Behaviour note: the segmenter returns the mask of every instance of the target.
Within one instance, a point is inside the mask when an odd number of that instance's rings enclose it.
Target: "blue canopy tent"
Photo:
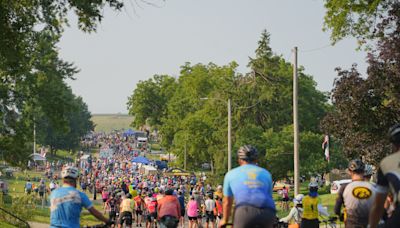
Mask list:
[[[150,162],[146,157],[138,156],[139,157],[135,157],[132,161],[132,162],[145,164],[146,165],[150,163]]]
[[[123,134],[124,137],[129,136],[133,136],[135,133],[136,132],[131,129],[127,129],[129,130],[126,130]]]

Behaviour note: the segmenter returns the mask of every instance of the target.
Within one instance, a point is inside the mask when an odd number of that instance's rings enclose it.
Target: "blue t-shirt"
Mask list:
[[[269,208],[275,210],[275,204],[272,197],[272,192],[273,188],[271,175],[268,171],[262,168],[251,164],[247,164],[233,169],[227,173],[224,179],[224,183],[223,190],[224,195],[228,197],[234,197],[236,205],[236,207],[245,205],[252,206],[260,208]]]
[[[50,196],[51,207],[50,208],[51,212],[50,219],[51,224],[50,227],[57,227],[80,228],[80,214],[83,206],[84,207],[89,210],[93,205],[87,196],[87,195],[79,191],[73,187],[62,187],[53,191]]]

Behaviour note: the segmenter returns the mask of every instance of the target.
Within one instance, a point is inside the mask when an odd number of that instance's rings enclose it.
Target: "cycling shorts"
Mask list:
[[[260,208],[244,205],[236,208],[234,216],[234,227],[236,228],[259,227],[268,228],[272,228],[275,220],[276,214],[274,210],[269,208]]]
[[[132,213],[130,212],[124,211],[126,212],[122,212],[120,216],[120,225],[123,225],[125,221],[126,226],[127,225],[132,225]]]

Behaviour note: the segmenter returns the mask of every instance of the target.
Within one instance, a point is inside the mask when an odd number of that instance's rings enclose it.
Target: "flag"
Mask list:
[[[329,149],[329,135],[325,135],[324,140],[322,144],[322,148],[324,152],[326,160],[329,162],[330,158]]]

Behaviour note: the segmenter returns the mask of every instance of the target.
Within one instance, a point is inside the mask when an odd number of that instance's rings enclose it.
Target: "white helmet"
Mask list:
[[[314,181],[313,181],[309,183],[309,188],[318,188],[318,183]]]
[[[366,166],[365,164],[364,172],[364,176],[372,176],[374,172],[373,167],[372,165],[367,164]]]
[[[302,204],[302,200],[304,196],[303,194],[298,194],[298,196],[297,194],[293,200],[294,204]]]
[[[61,177],[63,178],[67,178],[67,177],[75,179],[78,177],[78,169],[76,167],[72,166],[67,166],[64,168],[63,169],[61,173]]]

